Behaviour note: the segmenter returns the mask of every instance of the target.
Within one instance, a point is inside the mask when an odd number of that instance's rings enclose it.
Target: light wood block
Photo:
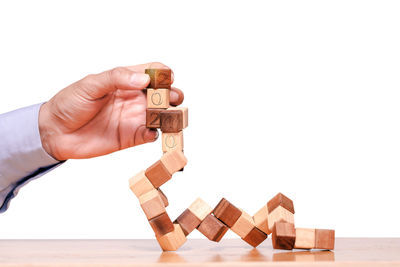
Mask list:
[[[173,150],[168,152],[164,153],[160,160],[171,175],[180,170],[187,164],[187,160],[182,151],[180,150]]]
[[[175,251],[183,245],[186,241],[187,240],[179,224],[174,224],[174,230],[158,238],[157,239],[158,242],[161,248],[165,251]]]
[[[295,232],[295,228],[293,224],[285,222],[276,222],[274,226],[272,232],[272,244],[274,249],[281,249],[290,250],[294,248],[295,240],[296,236]]]
[[[276,208],[279,206],[286,208],[289,211],[294,214],[295,213],[294,208],[293,201],[281,193],[279,193],[267,203],[268,211],[270,213]]]
[[[287,222],[293,224],[294,224],[294,214],[285,208],[281,206],[276,207],[271,213],[268,214],[268,226],[271,233],[272,231],[272,229],[275,223],[278,222]]]
[[[166,182],[171,179],[172,175],[164,164],[160,159],[148,168],[147,169],[146,168],[145,175],[149,180],[155,188],[157,188],[164,184]]]
[[[183,115],[182,118],[182,127],[183,129],[187,127],[188,127],[188,108],[186,107],[171,107],[166,110],[176,110],[181,111]]]
[[[323,229],[316,229],[315,232],[315,247],[316,249],[320,249],[333,250],[335,245],[335,230]]]
[[[242,210],[241,209],[242,213],[236,222],[231,228],[231,230],[239,236],[239,237],[244,238],[249,234],[251,230],[255,227],[253,219],[249,214]]]
[[[149,88],[148,90],[147,88],[147,108],[156,109],[166,109],[168,108],[170,104],[169,105],[170,90],[168,89],[153,89]]]
[[[189,207],[188,209],[201,221],[202,221],[211,213],[213,209],[204,201],[200,198],[197,198]]]
[[[211,241],[219,242],[228,230],[228,227],[214,216],[210,213],[200,224],[197,229],[206,237]]]
[[[147,108],[146,111],[146,127],[149,128],[160,128],[161,126],[160,116],[161,112],[165,109],[157,109]]]
[[[166,212],[165,212],[160,215],[157,216],[150,220],[149,221],[150,224],[156,236],[156,237],[160,237],[174,230],[174,226],[170,218]]]
[[[166,196],[160,188],[157,189],[160,196],[163,202],[165,207],[168,207],[169,206],[169,202],[167,197]]]
[[[150,76],[150,82],[148,87],[151,88],[165,88],[169,89],[171,88],[172,78],[172,73],[170,69],[146,69],[144,72]]]
[[[255,226],[262,231],[267,234],[270,234],[271,232],[270,228],[268,226],[268,209],[267,205],[265,205],[258,211],[254,214],[253,218]]]
[[[195,214],[194,214],[188,209],[186,209],[175,221],[175,223],[178,223],[181,227],[186,237],[189,234],[200,225],[201,222],[199,218],[197,218]]]
[[[214,207],[213,213],[215,216],[217,218],[229,227],[232,227],[236,222],[239,218],[242,213],[242,211],[235,206],[224,198],[222,198],[215,208]]]
[[[139,198],[142,195],[154,189],[154,187],[148,178],[146,177],[145,172],[146,171],[142,171],[133,177],[129,179],[130,188],[135,195]]]
[[[148,220],[150,220],[159,215],[160,215],[165,212],[165,207],[163,202],[159,194],[158,190],[154,189],[140,196],[139,199],[140,204]]]
[[[297,228],[295,229],[296,233],[296,238],[294,248],[299,249],[313,249],[315,246],[315,229],[303,228]]]
[[[183,132],[181,131],[177,133],[168,133],[162,132],[162,150],[163,152],[167,152],[177,149],[175,150],[179,150],[183,151],[184,147],[183,134]]]
[[[260,244],[268,237],[267,234],[266,234],[257,228],[256,227],[252,227],[254,228],[243,238],[242,239],[250,245],[254,247],[256,247]]]

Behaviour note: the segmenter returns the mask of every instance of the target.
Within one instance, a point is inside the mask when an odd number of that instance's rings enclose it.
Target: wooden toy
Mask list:
[[[174,230],[174,227],[172,222],[170,219],[170,218],[166,212],[163,213],[149,220],[149,222],[156,236],[156,237],[160,237]]]
[[[315,232],[315,248],[320,249],[332,250],[334,249],[335,239],[335,232],[334,230],[322,229],[316,229]]]
[[[272,244],[274,249],[281,249],[290,250],[294,248],[295,240],[296,237],[294,225],[290,223],[284,222],[276,222],[274,225],[272,232]]]
[[[162,151],[164,152],[168,152],[176,149],[179,150],[183,151],[184,147],[183,137],[183,133],[181,130],[180,132],[174,133],[165,133],[163,132],[161,137],[162,139]]]
[[[142,195],[148,192],[154,188],[153,184],[148,179],[146,176],[144,171],[141,171],[141,172],[134,176],[135,177],[130,178],[129,182],[130,188],[135,195],[139,198]]]
[[[296,238],[294,248],[299,249],[311,249],[315,248],[315,229],[301,228],[296,228],[295,230]]]
[[[249,214],[242,210],[240,211],[242,212],[240,216],[233,226],[230,229],[240,237],[243,238],[245,238],[253,229],[255,227],[254,222],[252,218]]]
[[[147,91],[147,108],[150,109],[167,109],[169,106],[170,89],[154,89],[148,88]]]
[[[154,109],[147,108],[146,111],[146,127],[149,128],[160,128],[161,126],[160,115],[162,110],[164,109],[158,109],[154,108]]]
[[[148,88],[156,88],[154,89],[163,88],[170,89],[172,81],[171,73],[171,69],[146,69],[144,72],[150,76],[150,84],[149,82]]]
[[[150,220],[159,215],[160,215],[165,212],[165,207],[163,202],[160,196],[158,191],[155,189],[152,190],[140,196],[139,199],[140,204],[148,220]]]
[[[160,160],[171,175],[180,170],[187,164],[187,160],[182,151],[180,150],[173,150],[166,153],[164,153]]]
[[[216,218],[217,218],[229,227],[232,227],[236,222],[238,220],[242,213],[242,211],[236,207],[224,198],[221,199],[221,200],[214,209],[213,212]]]
[[[160,196],[163,202],[165,207],[168,207],[169,203],[168,199],[161,189],[159,188],[157,189]]]
[[[197,229],[206,237],[211,241],[219,242],[228,230],[228,227],[214,216],[210,214],[205,217],[205,218],[200,224]]]
[[[170,179],[171,179],[172,175],[161,160],[159,160],[148,168],[147,168],[145,172],[145,175],[156,189],[159,187]]]
[[[165,251],[174,251],[176,250],[180,247],[186,242],[186,238],[179,224],[173,224],[174,228],[174,230],[158,238],[157,239],[158,242],[161,248]]]
[[[256,227],[252,227],[254,228],[243,238],[242,239],[250,245],[254,247],[256,247],[260,244],[268,237],[267,234],[266,234],[257,228]]]
[[[207,203],[200,198],[197,198],[189,207],[188,209],[201,221],[203,221],[213,210]]]
[[[175,221],[175,223],[178,223],[181,227],[186,237],[189,234],[200,225],[201,221],[193,212],[188,209],[186,209]]]

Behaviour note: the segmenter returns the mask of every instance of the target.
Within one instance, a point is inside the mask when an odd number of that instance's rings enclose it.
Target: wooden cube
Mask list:
[[[286,208],[289,211],[294,214],[295,213],[294,208],[293,202],[287,197],[281,193],[279,193],[267,203],[268,211],[270,213],[276,208],[279,206]]]
[[[294,248],[299,249],[313,249],[315,246],[315,229],[301,228],[296,228],[295,230],[296,236]]]
[[[272,231],[272,229],[275,223],[278,222],[287,222],[293,224],[294,224],[294,214],[285,208],[281,206],[279,206],[272,211],[272,212],[268,214],[268,226],[270,231]]]
[[[267,234],[270,234],[271,232],[270,228],[268,226],[268,209],[267,205],[265,205],[258,211],[254,214],[253,219],[255,226],[262,231]]]
[[[172,175],[161,160],[159,160],[148,168],[146,169],[145,174],[145,175],[156,189],[166,182],[171,179],[171,175]]]
[[[315,248],[318,249],[334,250],[335,240],[335,230],[321,229],[316,229],[315,232]]]
[[[160,237],[174,230],[174,226],[170,218],[166,212],[165,212],[160,215],[157,216],[152,219],[149,220],[149,222],[156,236],[156,237]]]
[[[213,213],[215,216],[217,218],[229,227],[232,227],[236,222],[238,220],[242,213],[243,212],[224,198],[222,198],[215,208],[214,207]]]
[[[161,189],[159,188],[157,189],[160,196],[163,202],[165,207],[168,207],[169,204],[168,199]]]
[[[170,95],[170,90],[168,89],[149,89],[151,88],[147,89],[147,108],[156,109],[167,109],[170,105],[169,101]]]
[[[180,170],[187,164],[187,160],[182,151],[180,150],[174,150],[167,152],[162,156],[160,160],[171,175]]]
[[[162,236],[157,238],[157,240],[159,244],[164,251],[175,251],[180,247],[186,242],[186,238],[179,224],[174,224],[174,230]]]
[[[175,150],[179,150],[183,151],[184,147],[183,136],[183,132],[181,131],[177,133],[168,133],[162,132],[162,150],[163,152],[167,152],[177,149]]]
[[[256,247],[260,244],[267,238],[267,234],[266,234],[257,228],[256,227],[252,227],[254,228],[243,238],[242,239],[250,245],[254,247]]]
[[[187,108],[168,108],[168,109],[161,112],[160,117],[161,131],[167,133],[176,133],[187,127],[188,117],[187,119],[188,115]]]
[[[249,214],[242,210],[241,209],[242,213],[236,222],[231,228],[232,231],[242,238],[244,238],[252,231],[255,226],[252,218]]]
[[[145,171],[142,171],[136,175],[129,180],[130,188],[135,195],[139,198],[142,195],[154,189],[154,187],[150,181],[145,175]]]
[[[181,227],[186,237],[189,234],[200,225],[201,222],[199,218],[188,209],[186,209],[175,221],[175,223],[178,223]]]
[[[163,111],[163,109],[155,109],[147,108],[146,111],[146,127],[149,128],[159,128],[161,127],[160,120],[161,111]]]
[[[189,207],[188,209],[201,221],[203,221],[210,213],[211,215],[212,210],[211,206],[210,206],[204,201],[200,198],[197,198]]]
[[[163,88],[170,89],[171,87],[172,80],[171,71],[170,69],[146,69],[144,72],[150,76],[150,82],[148,88]]]
[[[150,220],[165,212],[165,207],[163,202],[160,196],[158,191],[155,189],[152,190],[140,196],[139,199],[140,204],[148,220]]]
[[[228,227],[214,216],[210,213],[200,224],[197,229],[205,236],[211,241],[219,242],[228,230]]]
[[[295,240],[296,237],[294,225],[290,223],[284,222],[276,222],[274,226],[272,232],[272,244],[274,249],[281,249],[290,250],[294,248]]]
[[[183,129],[187,127],[188,127],[188,108],[186,107],[171,107],[166,110],[176,110],[181,111],[183,115],[182,118],[182,124]]]

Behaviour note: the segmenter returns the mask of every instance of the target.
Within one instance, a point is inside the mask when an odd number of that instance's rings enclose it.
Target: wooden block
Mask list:
[[[142,195],[154,189],[154,187],[147,177],[145,175],[145,171],[142,171],[136,175],[129,180],[130,188],[132,191],[138,198]]]
[[[166,110],[162,111],[160,115],[160,119],[161,131],[167,133],[176,133],[187,127],[188,123],[188,109],[186,108],[169,108]]]
[[[215,208],[214,207],[213,213],[215,216],[217,218],[229,227],[232,227],[236,222],[239,218],[242,213],[243,212],[224,198],[222,198]]]
[[[242,238],[245,238],[253,229],[255,227],[254,222],[252,218],[249,214],[242,210],[241,209],[242,213],[236,222],[231,228],[232,231]]]
[[[163,164],[169,173],[172,175],[176,172],[180,170],[187,164],[187,160],[182,151],[180,150],[174,150],[164,153],[160,160]],[[151,180],[148,176],[147,177]]]
[[[162,132],[162,151],[164,152],[168,152],[176,149],[179,150],[183,151],[184,147],[183,136],[183,132],[181,131],[177,133],[168,133]]]
[[[160,237],[174,230],[174,226],[170,218],[166,212],[165,212],[160,215],[157,216],[150,220],[149,221],[150,224],[156,236],[156,237]]]
[[[148,87],[151,88],[165,88],[170,89],[171,87],[172,79],[171,74],[171,70],[169,69],[146,69],[144,72],[150,76],[150,83]]]
[[[254,247],[256,247],[260,244],[267,238],[267,234],[266,234],[257,228],[256,227],[252,227],[254,228],[243,238],[242,239],[250,245]]]
[[[270,228],[268,226],[268,209],[267,205],[265,205],[258,211],[254,214],[253,218],[255,226],[262,231],[267,234],[270,234],[271,232]]]
[[[154,189],[140,196],[139,199],[140,204],[148,220],[150,220],[159,215],[160,215],[165,212],[165,207],[163,202],[159,194],[158,190]]]
[[[165,207],[168,207],[169,204],[168,199],[161,189],[159,188],[157,189],[160,196],[163,202]]]
[[[276,208],[279,206],[281,206],[285,208],[294,214],[295,213],[294,208],[293,202],[287,197],[281,193],[279,193],[267,203],[268,211],[270,213]]]
[[[166,110],[176,110],[181,111],[183,115],[182,117],[182,121],[183,129],[187,127],[188,127],[188,108],[186,107],[171,107]]]
[[[164,251],[175,251],[180,247],[186,242],[186,238],[179,224],[173,224],[174,228],[174,230],[156,239],[161,247]]]
[[[200,224],[197,229],[205,236],[210,240],[212,241],[219,242],[228,230],[228,227],[214,216],[210,213]]]
[[[166,109],[169,107],[169,103],[170,91],[169,89],[149,89],[151,88],[147,89],[147,108],[156,109]]]
[[[315,229],[301,228],[297,228],[295,229],[296,237],[294,248],[299,249],[311,249],[315,247]]]
[[[186,237],[189,234],[200,225],[201,222],[199,218],[198,218],[188,209],[186,209],[175,221],[175,223],[178,223],[181,227]]]
[[[163,109],[155,109],[147,108],[146,111],[146,127],[149,128],[159,128],[161,127],[160,120],[160,115],[162,110],[163,112]]]
[[[315,248],[318,249],[334,250],[335,238],[335,230],[321,229],[315,229]]]
[[[274,226],[272,232],[272,244],[274,249],[284,249],[288,250],[293,249],[296,237],[294,225],[290,223],[284,222],[276,222]]]
[[[159,160],[148,168],[147,168],[145,172],[145,175],[156,189],[166,182],[171,179],[172,172],[171,174],[161,160]]]
[[[212,212],[212,208],[204,201],[200,198],[197,198],[189,207],[188,209],[201,221],[202,221]]]
[[[287,222],[293,224],[294,224],[294,214],[285,208],[281,206],[279,206],[272,211],[272,212],[268,214],[268,226],[270,231],[272,231],[272,229],[275,223],[278,222]]]

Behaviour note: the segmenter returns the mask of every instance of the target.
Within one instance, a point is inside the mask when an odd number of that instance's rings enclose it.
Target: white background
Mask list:
[[[47,100],[59,90],[84,76],[118,66],[160,61],[170,66],[175,71],[175,85],[184,90],[186,99],[183,105],[189,107],[190,126],[185,131],[185,153],[189,162],[183,173],[176,174],[163,188],[170,201],[169,214],[174,220],[198,195],[214,206],[222,196],[250,213],[254,213],[279,191],[294,199],[297,226],[306,227],[335,228],[338,236],[400,236],[399,220],[400,136],[400,5],[398,1],[198,1],[67,1],[0,1],[0,113]],[[88,160],[71,160],[52,172],[23,188],[6,213],[0,215],[0,238],[153,238],[153,234],[134,195],[128,189],[128,179],[161,157],[161,142],[151,144]],[[201,237],[197,232],[190,236]]]

